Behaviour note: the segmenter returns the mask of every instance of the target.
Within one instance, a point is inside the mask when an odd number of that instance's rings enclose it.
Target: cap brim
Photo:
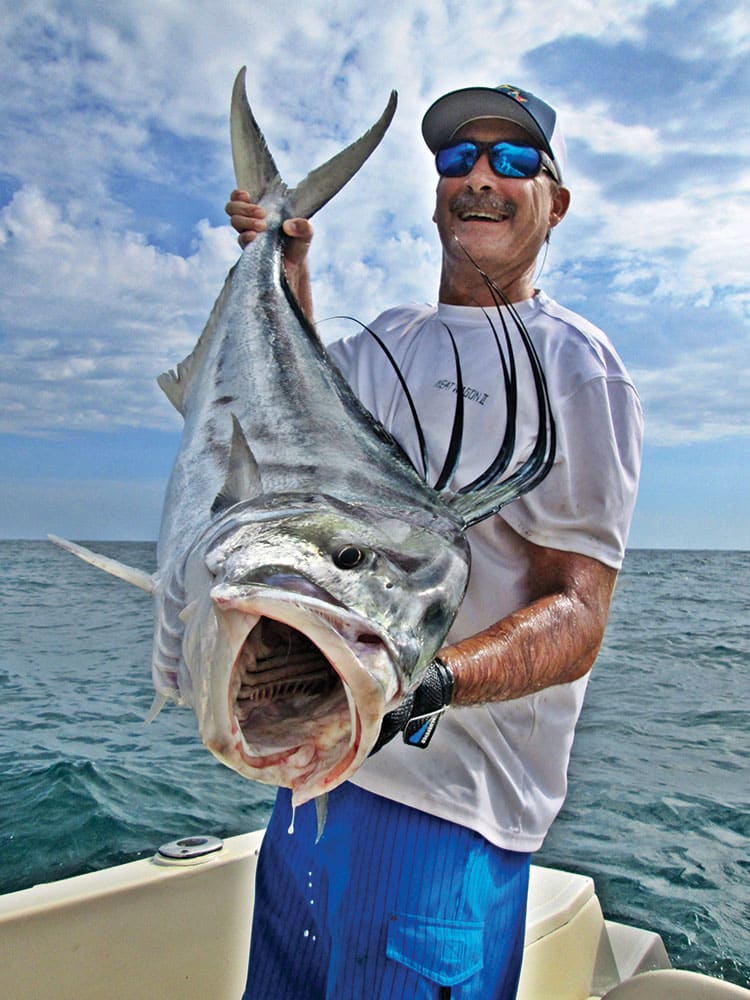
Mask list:
[[[495,89],[471,87],[452,92],[436,100],[427,111],[422,121],[422,132],[426,143],[433,153],[449,142],[459,128],[471,121],[486,118],[500,118],[520,125],[544,151],[554,159],[554,154],[544,134],[531,114],[512,97]]]

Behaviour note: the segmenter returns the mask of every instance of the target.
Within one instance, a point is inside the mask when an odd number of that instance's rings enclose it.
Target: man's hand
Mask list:
[[[295,218],[284,221],[282,228],[286,237],[284,251],[284,265],[288,283],[306,315],[312,321],[312,299],[307,262],[307,257],[314,231],[310,221],[304,218]],[[253,203],[248,192],[241,190],[234,190],[224,209],[230,217],[231,224],[238,233],[238,243],[244,248],[267,228],[265,208]]]
[[[403,741],[408,745],[424,749],[428,746],[440,717],[450,703],[453,689],[453,676],[449,667],[437,658],[429,665],[421,683],[414,691],[407,695],[402,703],[398,708],[384,716],[379,737],[369,756],[371,756],[394,738],[399,732],[403,732]]]
[[[252,202],[248,191],[234,190],[224,209],[230,218],[231,225],[238,233],[238,242],[243,248],[253,241],[258,234],[266,230],[266,213],[263,207]],[[306,258],[313,235],[313,228],[309,220],[302,218],[285,220],[282,228],[288,238],[285,250],[285,258],[287,265],[299,265]]]

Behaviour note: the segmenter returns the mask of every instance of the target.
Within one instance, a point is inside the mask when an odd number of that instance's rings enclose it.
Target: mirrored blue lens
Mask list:
[[[492,144],[465,140],[440,149],[436,155],[436,167],[441,176],[452,177],[465,176],[469,174],[483,152],[488,152],[491,166],[494,172],[503,177],[529,178],[537,175],[541,168],[542,162],[540,152],[536,148],[504,142]]]
[[[476,143],[465,141],[440,149],[436,155],[436,164],[438,172],[443,176],[454,177],[467,175],[473,168],[479,156],[479,150]]]
[[[507,143],[497,143],[490,151],[490,162],[494,171],[502,176],[528,178],[536,175],[540,171],[541,159],[538,149],[532,147],[518,146]]]

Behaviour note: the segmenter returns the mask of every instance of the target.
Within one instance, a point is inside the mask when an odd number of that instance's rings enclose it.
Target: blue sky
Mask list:
[[[233,183],[226,117],[236,69],[247,63],[249,99],[284,175],[291,184],[357,136],[378,116],[392,87],[399,91],[399,111],[383,144],[356,179],[316,217],[313,275],[317,317],[347,314],[366,320],[402,300],[435,301],[440,249],[431,220],[435,175],[419,134],[421,115],[434,98],[458,86],[511,82],[538,92],[561,112],[568,144],[572,210],[555,233],[538,285],[606,330],[632,372],[645,405],[647,437],[641,490],[630,545],[687,548],[750,548],[749,387],[750,131],[747,127],[750,14],[741,2],[615,2],[611,0],[486,4],[439,0],[370,3],[318,0],[267,7],[265,2],[116,3],[0,1],[0,537],[156,538],[164,486],[179,438],[179,422],[154,380],[190,351],[237,250],[222,209]],[[331,339],[337,327],[322,324],[323,339]]]

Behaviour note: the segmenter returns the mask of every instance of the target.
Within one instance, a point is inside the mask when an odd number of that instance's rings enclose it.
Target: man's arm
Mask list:
[[[481,632],[439,650],[436,660],[428,668],[420,686],[406,697],[402,705],[384,717],[379,738],[371,753],[375,753],[402,731],[405,743],[423,748],[429,745],[437,718],[448,705],[458,707],[513,700],[583,676],[591,667],[601,645],[617,571],[592,558],[524,542],[529,548],[529,604]]]
[[[308,319],[313,323],[313,305],[307,257],[313,234],[313,228],[309,220],[303,218],[287,219],[282,227],[286,237],[284,252],[284,267],[288,284]],[[233,227],[239,234],[238,241],[243,248],[253,241],[258,235],[266,230],[265,211],[262,207],[252,202],[248,191],[234,190],[225,208]]]
[[[617,571],[590,557],[539,546],[527,541],[530,557],[529,586],[531,597],[529,604],[479,633],[442,649],[438,655],[450,668],[455,677],[451,705],[466,706],[513,699],[537,692],[547,687],[575,680],[591,668],[602,642]]]

